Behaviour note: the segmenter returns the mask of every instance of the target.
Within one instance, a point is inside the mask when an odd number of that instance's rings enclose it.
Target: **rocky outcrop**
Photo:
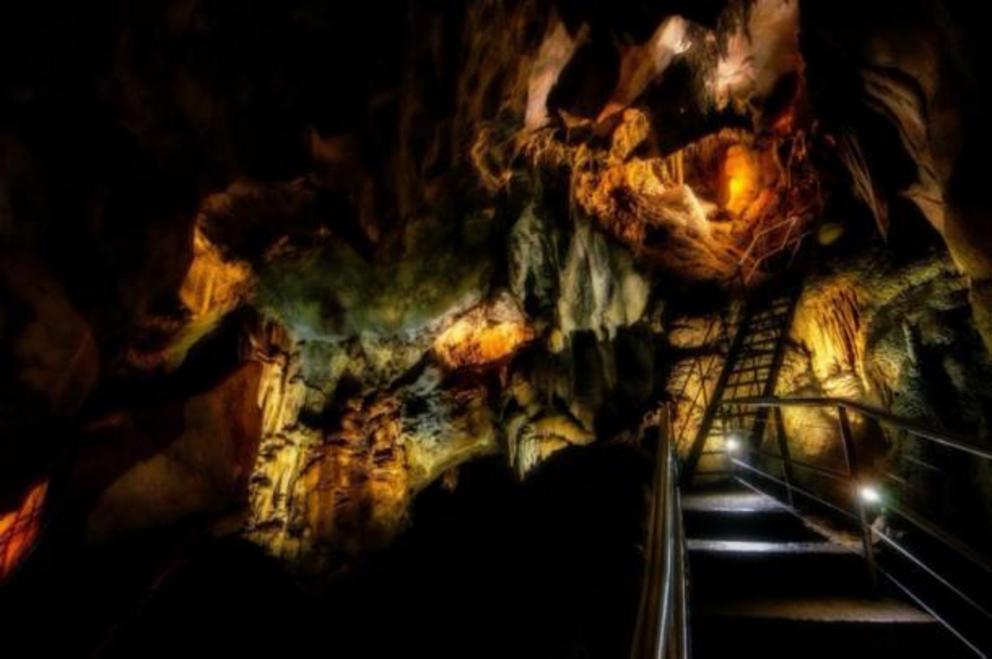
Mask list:
[[[854,183],[884,233],[902,228],[890,219],[890,207],[909,199],[943,239],[958,269],[970,279],[973,313],[988,346],[992,335],[985,291],[992,272],[992,250],[985,221],[988,205],[983,164],[989,143],[984,73],[965,54],[977,51],[982,40],[980,22],[968,6],[939,2],[878,3],[867,9],[857,2],[817,3],[804,13],[805,45],[812,85],[830,92],[814,95],[814,107],[826,126],[845,136],[846,159]],[[861,104],[835,102],[839,96],[861,98]]]
[[[227,5],[193,1],[130,6],[102,30],[65,31],[21,45],[18,61],[68,48],[67,64],[28,71],[9,95],[11,128],[0,135],[0,212],[3,357],[3,429],[14,445],[0,472],[18,475],[0,510],[11,510],[59,451],[81,446],[74,480],[89,537],[102,540],[152,526],[224,518],[276,557],[311,568],[388,542],[407,523],[411,501],[438,478],[453,484],[464,461],[499,452],[518,477],[525,479],[560,449],[617,438],[635,440],[643,418],[665,396],[686,408],[677,421],[685,430],[698,420],[717,371],[726,327],[712,321],[729,285],[755,285],[790,266],[804,238],[814,233],[846,255],[812,278],[800,306],[782,391],[852,396],[969,428],[984,428],[984,361],[968,361],[954,344],[975,347],[971,323],[984,330],[991,277],[965,133],[974,126],[956,109],[960,80],[945,38],[925,29],[919,52],[898,48],[889,31],[860,26],[848,61],[868,115],[839,116],[815,89],[848,90],[805,80],[833,66],[799,22],[835,10],[786,0],[730,1],[712,12],[696,4],[618,4],[481,1],[455,6],[394,0],[346,19],[329,3]],[[846,239],[866,236],[829,192],[843,163],[902,265]],[[915,203],[949,246],[952,261],[895,246],[906,226],[905,198]],[[929,380],[950,383],[965,411],[950,419]],[[881,170],[874,154],[905,151],[911,176]],[[916,311],[922,299],[937,301],[937,311]],[[809,455],[819,451],[816,432],[809,432]],[[975,313],[961,317],[966,294]]]
[[[800,301],[791,335],[794,345],[787,355],[776,394],[783,396],[830,396],[861,400],[892,411],[896,415],[981,440],[986,434],[989,420],[984,411],[991,392],[987,384],[991,366],[968,307],[968,283],[945,254],[930,254],[903,265],[893,265],[881,251],[870,254],[832,262],[829,267],[810,279]],[[797,454],[816,461],[844,462],[837,439],[836,418],[831,410],[787,410],[784,415],[787,431]],[[856,417],[854,429],[881,473],[886,469],[899,473],[907,467],[899,458],[927,448],[891,428],[882,427],[883,435]]]

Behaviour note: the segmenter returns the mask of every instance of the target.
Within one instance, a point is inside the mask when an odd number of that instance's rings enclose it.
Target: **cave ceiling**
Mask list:
[[[104,3],[58,11],[34,2],[27,17],[2,22],[4,89],[0,135],[4,436],[19,438],[2,468],[4,511],[31,507],[57,464],[77,502],[80,534],[92,542],[235,508],[237,530],[279,557],[322,565],[329,547],[351,553],[387,543],[406,522],[411,498],[470,459],[499,455],[520,478],[559,449],[632,434],[669,383],[664,349],[700,348],[693,318],[670,318],[688,291],[705,290],[704,301],[795,271],[805,244],[921,239],[935,251],[923,267],[898,270],[907,290],[932,279],[945,298],[974,311],[971,346],[992,335],[992,253],[978,168],[986,156],[978,80],[966,53],[946,45],[967,17],[915,1],[898,22],[881,7],[852,22],[858,3],[775,0],[687,2],[499,1],[336,3],[230,3],[184,0],[152,3]],[[820,280],[796,346],[793,384],[892,398],[880,373],[904,373],[903,364],[864,356],[865,347],[890,340],[899,294],[858,289],[848,278]],[[866,335],[848,304],[866,304],[883,324]],[[848,360],[810,357],[825,341]],[[894,36],[908,30],[919,37],[911,49]],[[869,258],[847,255],[850,275]]]

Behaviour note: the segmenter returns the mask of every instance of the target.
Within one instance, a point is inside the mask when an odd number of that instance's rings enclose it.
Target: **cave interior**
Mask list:
[[[5,657],[288,657],[317,652],[336,657],[686,657],[648,612],[656,590],[685,592],[687,646],[699,657],[972,657],[992,654],[992,230],[987,158],[992,151],[981,6],[953,0],[379,0],[359,4],[321,0],[99,0],[67,6],[42,0],[0,8],[0,653]],[[684,570],[659,577],[651,556],[667,551]],[[642,649],[641,635],[667,648]]]

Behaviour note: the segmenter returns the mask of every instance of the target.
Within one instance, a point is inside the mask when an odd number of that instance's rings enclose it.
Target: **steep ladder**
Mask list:
[[[799,284],[765,294],[746,305],[715,386],[692,444],[683,469],[683,484],[689,486],[696,476],[719,480],[729,476],[729,466],[726,462],[726,440],[733,435],[739,442],[749,442],[762,435],[769,413],[767,408],[746,408],[726,403],[737,398],[773,395],[784,356],[786,343],[801,288]]]

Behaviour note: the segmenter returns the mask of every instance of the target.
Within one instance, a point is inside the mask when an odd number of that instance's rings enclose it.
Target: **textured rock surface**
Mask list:
[[[755,285],[791,265],[801,239],[813,230],[837,255],[811,281],[800,308],[782,390],[857,397],[969,432],[985,432],[986,357],[973,333],[989,337],[991,272],[980,171],[984,130],[969,108],[979,80],[949,34],[967,18],[958,9],[935,19],[923,3],[909,2],[906,21],[920,46],[904,47],[892,22],[902,7],[864,10],[851,4],[766,0],[707,3],[589,3],[480,0],[472,3],[368,2],[346,18],[334,3],[215,3],[188,1],[72,9],[46,32],[3,28],[5,82],[0,133],[2,434],[12,446],[0,464],[0,511],[10,510],[63,460],[72,462],[82,536],[107,540],[145,528],[224,517],[272,555],[312,568],[389,542],[408,523],[410,501],[437,479],[455,487],[459,464],[497,453],[521,479],[562,448],[635,437],[645,415],[667,396],[690,408],[679,423],[696,424],[716,370],[691,368],[694,355],[719,365],[721,325],[710,325],[732,281]],[[811,456],[828,440],[803,432]],[[876,246],[874,225],[891,243]],[[42,5],[32,24],[48,25]]]

